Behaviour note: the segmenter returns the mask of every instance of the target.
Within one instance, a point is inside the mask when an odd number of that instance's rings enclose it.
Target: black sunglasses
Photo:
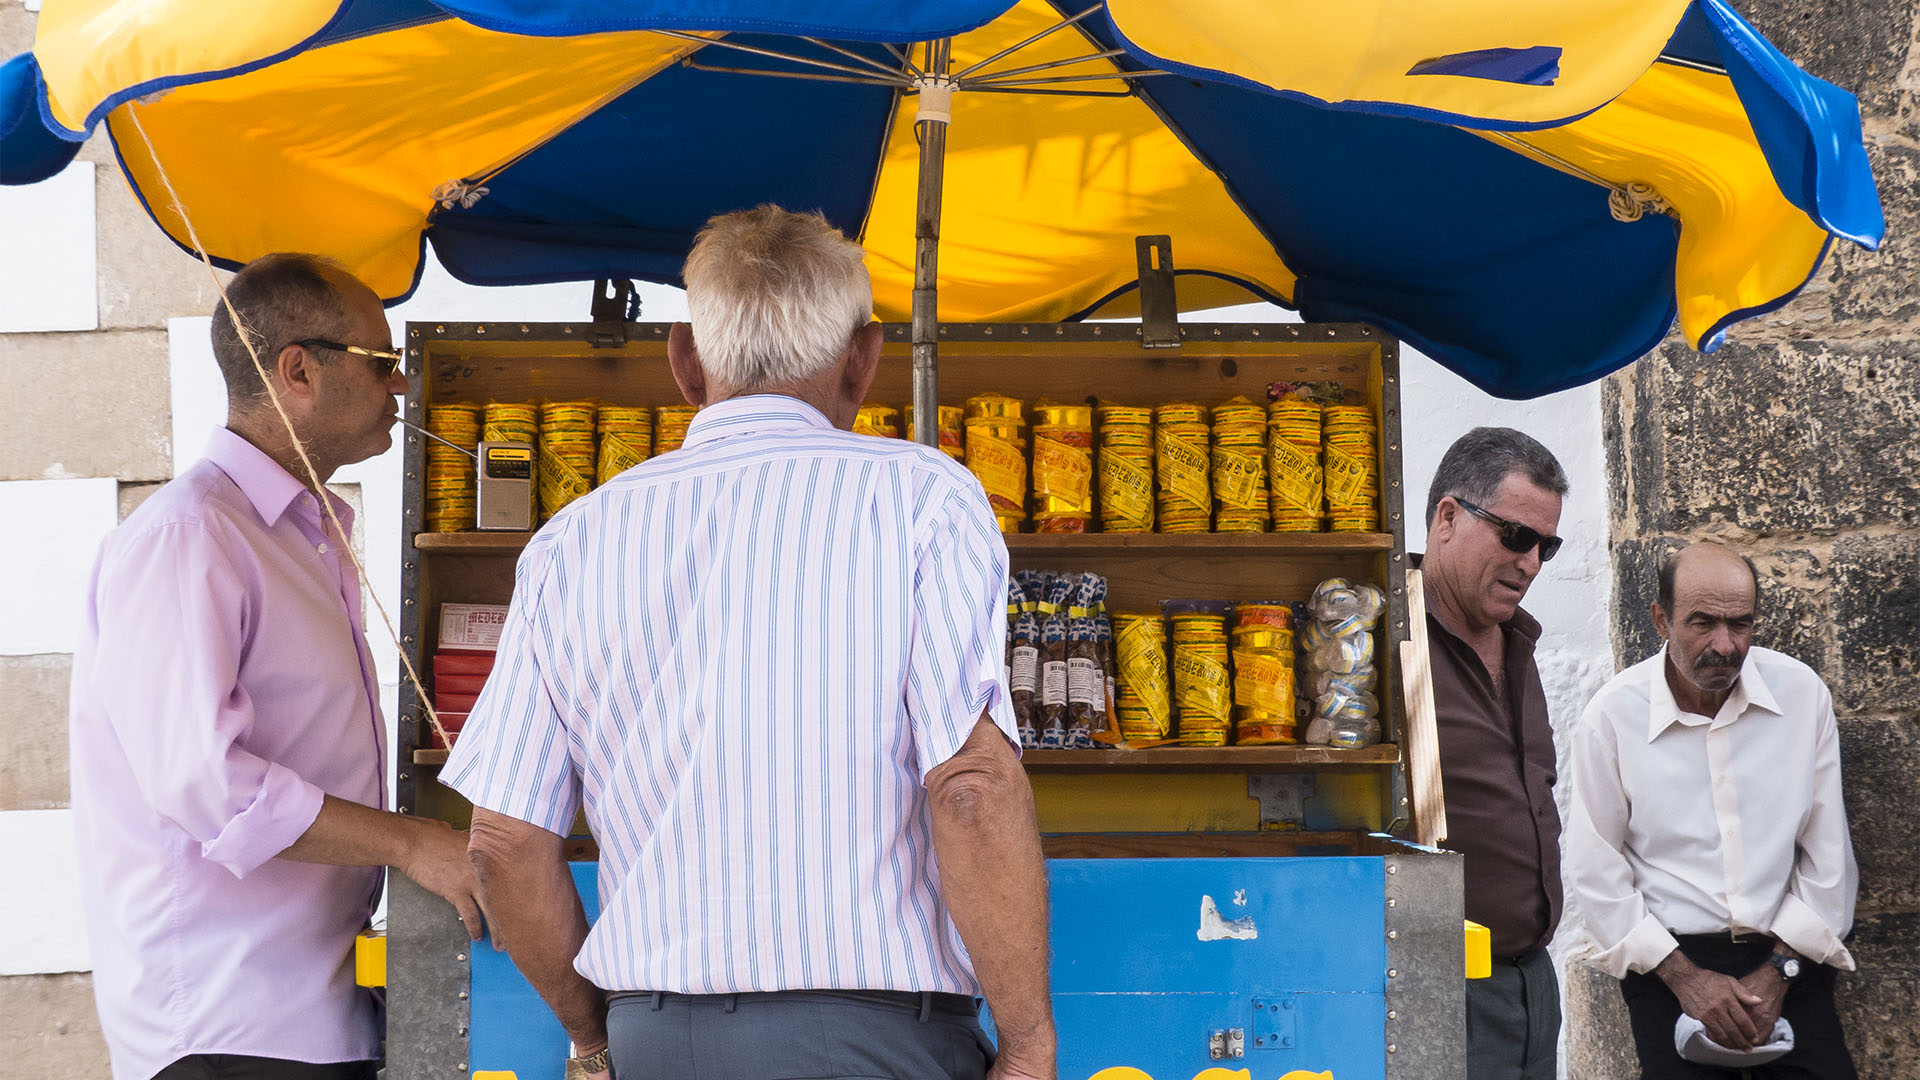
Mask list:
[[[1463,509],[1494,526],[1499,531],[1502,546],[1515,553],[1524,554],[1538,545],[1540,561],[1544,563],[1554,558],[1563,543],[1563,538],[1555,536],[1543,536],[1533,528],[1503,519],[1464,499],[1454,496],[1455,500]]]
[[[400,352],[373,349],[357,346],[347,345],[323,339],[302,339],[292,344],[307,348],[318,348],[364,356],[375,362],[374,367],[376,373],[383,378],[390,376],[401,364],[403,357]]]

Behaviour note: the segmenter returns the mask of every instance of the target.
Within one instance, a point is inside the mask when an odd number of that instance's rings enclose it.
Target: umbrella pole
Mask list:
[[[928,73],[918,80],[918,111],[915,123],[920,145],[916,216],[915,282],[912,297],[912,364],[913,440],[929,446],[938,446],[937,266],[946,138],[954,85],[947,75],[951,42],[943,40],[930,44]]]

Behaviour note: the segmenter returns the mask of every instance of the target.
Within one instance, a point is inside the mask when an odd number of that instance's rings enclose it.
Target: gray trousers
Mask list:
[[[1516,958],[1494,958],[1491,977],[1467,980],[1467,1073],[1470,1080],[1554,1080],[1561,1015],[1557,977],[1551,959],[1543,948]]]
[[[946,995],[864,992],[844,997],[834,992],[789,991],[730,995],[622,994],[611,999],[607,1024],[614,1074],[622,1080],[769,1080],[784,1078],[870,1078],[982,1080],[995,1055],[969,999]]]

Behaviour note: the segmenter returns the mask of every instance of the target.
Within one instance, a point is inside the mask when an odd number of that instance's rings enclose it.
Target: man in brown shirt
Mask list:
[[[1428,496],[1428,548],[1422,562],[1448,830],[1447,847],[1466,855],[1466,916],[1491,930],[1494,970],[1490,979],[1468,981],[1467,1004],[1469,1080],[1554,1080],[1560,1011],[1556,974],[1545,949],[1561,916],[1560,821],[1553,797],[1556,757],[1544,693],[1533,655],[1541,625],[1518,606],[1534,579],[1561,544],[1556,532],[1567,482],[1563,468],[1545,447],[1520,431],[1479,427],[1458,439],[1442,458]]]

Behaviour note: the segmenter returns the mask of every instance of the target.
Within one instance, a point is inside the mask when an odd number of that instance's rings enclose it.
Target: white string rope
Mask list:
[[[302,441],[295,431],[291,420],[257,351],[254,330],[245,324],[233,306],[200,239],[188,213],[139,118],[137,106],[130,101],[126,106],[127,114],[146,147],[149,157],[167,192],[172,210],[178,215],[187,232],[192,249],[200,258],[255,367],[270,400],[285,429],[323,512],[335,531],[361,581],[370,583],[370,578],[328,497],[324,481],[319,477]],[[421,710],[440,742],[450,745],[450,740],[431,702],[407,650],[402,645],[376,589],[367,588],[387,635],[399,654]]]

